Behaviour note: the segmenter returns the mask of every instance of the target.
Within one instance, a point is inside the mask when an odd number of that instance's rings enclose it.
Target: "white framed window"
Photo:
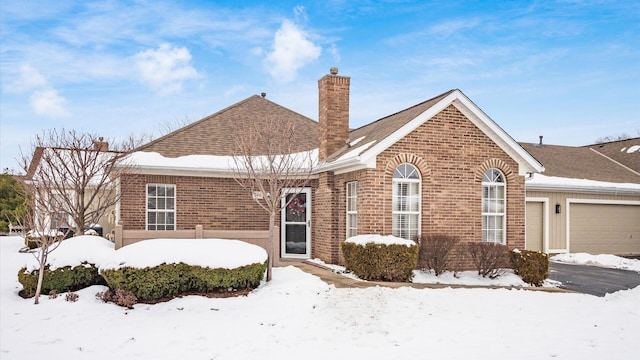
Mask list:
[[[146,230],[175,230],[176,228],[175,203],[176,197],[176,192],[175,185],[171,184],[147,184],[146,205]]]
[[[499,170],[494,168],[489,168],[484,174],[482,180],[482,241],[502,244],[506,243],[505,239],[506,231],[506,186],[503,173]]]
[[[392,213],[392,235],[409,240],[415,240],[420,233],[421,195],[421,182],[420,175],[416,167],[411,164],[403,163],[398,166],[395,170],[393,176]]]
[[[357,181],[356,181],[346,183],[346,237],[348,238],[357,235]]]

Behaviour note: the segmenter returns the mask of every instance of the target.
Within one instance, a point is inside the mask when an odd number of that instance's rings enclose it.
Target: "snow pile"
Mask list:
[[[70,238],[62,241],[57,248],[49,253],[47,261],[51,270],[68,266],[73,267],[81,265],[84,261],[98,266],[111,260],[115,252],[113,243],[101,237],[95,236],[83,235]],[[29,256],[24,266],[30,272],[39,269],[38,261],[33,256]]]
[[[369,235],[359,235],[348,238],[344,241],[346,242],[364,246],[368,243],[371,243],[385,245],[404,245],[409,247],[417,244],[413,241],[404,239],[390,235],[384,236],[382,235],[372,234]]]
[[[116,251],[113,260],[100,266],[100,269],[118,269],[122,267],[144,268],[157,266],[164,263],[184,263],[190,265],[211,268],[222,268],[231,269],[257,263],[264,263],[267,259],[267,252],[261,247],[237,240],[215,239],[152,239],[138,242],[121,248]]]
[[[630,147],[625,151],[628,153],[640,152],[640,145],[634,145]],[[626,149],[624,148],[620,151],[624,151]]]
[[[640,260],[623,258],[614,255],[606,254],[593,255],[585,253],[568,253],[564,254],[559,254],[550,258],[551,261],[574,264],[587,265],[618,269],[640,272]]]

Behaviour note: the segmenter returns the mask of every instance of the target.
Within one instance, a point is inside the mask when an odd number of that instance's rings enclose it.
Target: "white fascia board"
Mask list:
[[[360,158],[365,162],[376,156],[403,138],[423,124],[438,113],[446,108],[449,104],[453,102],[460,92],[456,90],[437,103],[435,104],[425,111],[384,139],[372,147],[361,154]]]
[[[450,105],[451,103],[459,110],[475,125],[488,136],[504,151],[518,163],[519,167],[518,172],[522,177],[528,173],[544,172],[544,167],[501,128],[488,116],[467,97],[459,90],[455,90],[444,98],[419,115],[389,136],[361,154],[360,157],[362,163],[367,163],[388,148],[403,138]]]
[[[635,189],[612,187],[595,187],[591,186],[569,185],[540,184],[528,184],[525,181],[525,189],[531,191],[567,192],[594,193],[621,195],[640,195],[640,189]]]
[[[458,94],[453,104],[461,112],[475,125],[489,137],[505,152],[519,164],[519,175],[523,176],[529,173],[539,173],[544,172],[544,167],[521,146],[474,103],[457,89],[454,93]]]
[[[233,171],[225,169],[219,169],[203,168],[201,169],[189,167],[191,168],[163,167],[148,166],[142,167],[138,166],[127,172],[128,173],[150,175],[179,176],[207,177],[216,178],[234,178],[234,174]],[[314,173],[309,177],[312,179],[319,177]]]

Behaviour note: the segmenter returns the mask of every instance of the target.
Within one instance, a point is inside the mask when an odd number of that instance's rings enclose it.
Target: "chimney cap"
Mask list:
[[[337,75],[338,73],[338,68],[336,67],[331,67],[330,70],[330,74],[333,75]]]
[[[265,98],[266,96],[266,92],[262,92],[261,95],[262,98]]]

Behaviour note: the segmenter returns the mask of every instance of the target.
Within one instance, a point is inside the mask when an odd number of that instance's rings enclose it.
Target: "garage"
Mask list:
[[[543,213],[544,207],[544,202],[539,202],[527,201],[526,206],[526,230],[525,249],[535,251],[544,251],[544,246],[543,225],[544,217]]]
[[[606,253],[620,255],[640,254],[640,205],[635,204],[569,203],[569,228],[568,232],[569,238],[569,249],[571,253],[584,252],[594,254]]]

